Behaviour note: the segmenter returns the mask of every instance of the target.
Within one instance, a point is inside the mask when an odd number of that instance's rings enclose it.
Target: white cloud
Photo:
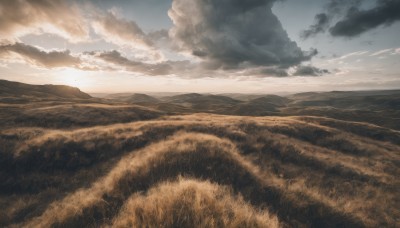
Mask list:
[[[377,56],[387,53],[393,50],[394,49],[389,48],[391,49],[384,49],[376,52],[368,56],[371,56],[369,57]]]
[[[15,40],[24,35],[32,33],[50,33],[59,35],[67,39],[72,42],[82,41],[87,40],[89,36],[89,32],[87,24],[78,6],[68,1],[56,0],[0,0],[0,36],[2,39]]]
[[[129,21],[118,17],[115,12],[108,12],[104,15],[99,15],[96,20],[92,24],[95,32],[103,37],[109,42],[119,45],[126,45],[138,49],[146,49],[144,50],[152,49],[153,43],[148,39],[146,35],[138,25],[133,21]]]
[[[343,60],[351,57],[358,56],[362,56],[369,53],[369,51],[356,51],[358,52],[354,52],[346,54],[340,57],[328,60],[328,62],[334,62]]]

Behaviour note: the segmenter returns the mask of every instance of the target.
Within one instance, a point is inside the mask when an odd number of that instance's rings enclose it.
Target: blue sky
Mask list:
[[[352,5],[342,0],[288,0],[282,1],[266,0],[238,1],[232,0],[210,1],[209,6],[200,0],[154,0],[140,1],[136,0],[50,1],[52,5],[42,5],[26,0],[19,3],[5,0],[0,3],[0,9],[13,11],[14,17],[0,16],[0,42],[0,78],[35,84],[66,84],[78,87],[87,92],[206,92],[219,93],[232,92],[255,93],[278,93],[307,91],[393,89],[400,89],[400,39],[400,18],[390,13],[384,4],[371,0],[357,1]],[[323,32],[319,32],[308,38],[301,37],[302,32],[314,24],[316,14],[324,14],[330,19]],[[348,28],[338,35],[330,32],[339,22],[353,23],[353,27],[369,25],[368,29],[358,34],[349,33]],[[332,2],[341,4],[341,13],[332,14],[328,7]],[[361,20],[370,14],[383,19],[375,23]],[[386,4],[398,7],[397,0],[393,0]],[[350,7],[358,10],[348,14]]]

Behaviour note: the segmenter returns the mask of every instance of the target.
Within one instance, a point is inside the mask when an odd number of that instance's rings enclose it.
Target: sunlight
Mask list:
[[[59,83],[75,87],[82,88],[86,88],[92,84],[90,78],[89,80],[90,73],[85,71],[75,69],[71,68],[66,68],[58,72],[58,75]]]

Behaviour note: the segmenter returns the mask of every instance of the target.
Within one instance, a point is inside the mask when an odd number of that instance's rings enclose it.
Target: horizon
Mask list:
[[[88,93],[159,92],[237,93],[268,94],[335,91],[390,90],[400,89],[400,42],[397,38],[400,34],[400,19],[396,13],[400,10],[400,3],[394,0],[386,1],[367,0],[359,1],[326,0],[322,1],[313,0],[295,1],[260,0],[252,4],[240,4],[233,1],[206,2],[191,0],[195,7],[187,7],[188,1],[172,0],[160,2],[154,1],[100,1],[62,0],[37,2],[29,0],[16,2],[7,0],[0,3],[0,8],[12,13],[0,15],[0,79],[33,84],[61,84],[77,87]]]
[[[281,91],[283,92],[268,93],[255,93],[247,92],[249,93],[243,92],[244,93],[236,92],[228,92],[224,93],[218,92],[200,92],[194,91],[190,92],[168,91],[158,91],[154,92],[150,91],[131,91],[109,92],[90,92],[83,90],[80,88],[75,86],[63,84],[35,84],[23,83],[29,85],[37,85],[64,86],[68,86],[79,89],[80,91],[88,94],[94,97],[97,97],[94,95],[101,95],[124,94],[142,94],[154,96],[161,96],[159,97],[169,96],[165,94],[177,95],[184,94],[195,94],[208,95],[206,94],[215,95],[222,95],[220,96],[229,95],[239,94],[246,95],[272,95],[283,96],[283,97],[297,94],[308,93],[325,93],[346,92],[360,92],[383,91],[396,91],[400,89],[381,89],[359,90],[345,90],[313,91],[293,92]],[[9,81],[12,82],[22,83],[24,82],[13,81]],[[1,81],[6,79],[0,79]],[[159,95],[164,94],[166,95]],[[10,80],[5,80],[8,81]]]

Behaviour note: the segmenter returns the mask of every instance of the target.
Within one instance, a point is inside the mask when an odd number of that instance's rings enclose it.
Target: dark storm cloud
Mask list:
[[[48,68],[63,67],[78,67],[81,62],[79,58],[71,55],[69,50],[61,51],[54,51],[46,52],[39,49],[35,47],[21,43],[17,43],[13,44],[7,44],[0,46],[0,57],[7,59],[13,59],[11,54],[16,54],[20,56],[24,60],[34,65]]]
[[[81,15],[81,13],[77,6],[70,1],[54,0],[0,0],[0,38],[5,39],[12,39],[33,32],[43,32],[54,33],[68,38],[72,40],[85,40],[88,36],[88,29],[86,25],[85,20]]]
[[[338,15],[341,16],[350,8],[355,7],[359,7],[364,0],[330,0],[326,7],[327,14],[328,14],[333,17]]]
[[[333,36],[354,37],[382,25],[388,26],[397,21],[400,20],[400,0],[378,0],[373,8],[365,10],[360,9],[361,7],[362,0],[331,0],[327,5],[324,13],[317,14],[315,18],[315,24],[311,25],[309,29],[305,30],[301,33],[301,37],[305,39],[314,36],[319,33],[322,33],[329,29],[330,34]],[[331,23],[334,19],[336,19],[336,23],[332,24]]]
[[[100,52],[91,52],[86,54],[92,55],[106,62],[111,63],[124,68],[128,71],[130,71],[147,75],[166,75],[171,74],[172,66],[167,62],[157,63],[153,64],[137,61],[131,60],[121,55],[122,54],[115,50],[114,51]]]
[[[290,76],[287,71],[288,70],[277,67],[257,67],[259,68],[250,69],[244,72],[245,75],[250,75],[260,77],[270,76],[277,77],[285,77]]]
[[[212,0],[208,1],[198,0],[186,1],[188,0],[174,0],[169,15],[175,25],[170,31],[170,36],[179,48],[206,61],[203,65],[212,69],[222,68],[227,69],[263,66],[277,66],[290,67],[311,59],[317,52],[313,51],[307,53],[301,50],[296,43],[290,40],[286,32],[283,28],[279,20],[273,13],[271,8],[275,0],[251,0],[247,1],[237,0]]]
[[[331,25],[331,21],[338,17],[342,17],[350,8],[354,8],[359,7],[363,0],[330,0],[325,7],[325,12],[320,13],[315,16],[315,23],[307,29],[302,31],[300,35],[304,40],[308,38],[313,37],[320,33],[324,33]]]
[[[327,14],[323,13],[319,14],[318,13],[315,17],[315,24],[310,26],[310,28],[306,30],[302,31],[301,36],[304,39],[314,36],[319,33],[325,32],[325,31],[329,26],[330,19]]]
[[[329,71],[325,69],[321,69],[311,66],[298,66],[296,70],[293,75],[296,76],[322,76],[322,75],[330,73]]]
[[[380,0],[375,8],[367,10],[361,10],[357,8],[351,8],[344,19],[336,23],[330,30],[331,35],[335,36],[339,36],[352,37],[357,36],[367,31],[375,28],[381,25],[389,26],[394,22],[400,20],[400,0]]]
[[[266,68],[262,70],[261,71],[260,73],[264,75],[275,76],[280,77],[284,77],[289,76],[289,75],[286,70],[278,68]]]

